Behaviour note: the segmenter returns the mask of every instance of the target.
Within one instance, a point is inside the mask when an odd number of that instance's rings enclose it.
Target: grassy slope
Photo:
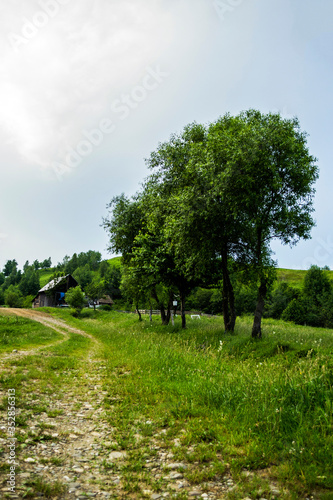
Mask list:
[[[279,268],[278,270],[277,268],[277,275],[278,281],[285,281],[292,286],[299,288],[301,285],[303,280],[306,273],[306,270],[295,270]],[[329,279],[333,280],[333,271],[329,271],[328,274]]]
[[[177,438],[183,446],[173,449],[175,460],[200,464],[187,478],[194,484],[222,473],[223,469],[230,466],[235,478],[242,483],[242,495],[252,495],[256,486],[241,478],[240,472],[243,468],[268,470],[271,477],[277,478],[293,492],[293,498],[300,498],[316,490],[321,491],[333,489],[333,475],[329,464],[333,463],[332,411],[333,389],[332,331],[292,325],[281,321],[265,320],[263,341],[250,340],[251,318],[238,319],[236,335],[225,337],[221,318],[189,321],[187,331],[181,331],[179,324],[174,327],[161,327],[157,317],[151,326],[147,318],[140,324],[135,315],[87,311],[80,320],[69,317],[69,311],[52,311],[96,336],[104,345],[104,354],[107,365],[105,388],[112,398],[116,393],[122,398],[117,408],[117,423],[121,428],[119,438],[128,442],[134,420],[142,419],[154,422],[146,431],[154,434],[164,428],[166,445]],[[115,413],[110,410],[110,422],[114,423]],[[265,489],[265,484],[261,482],[260,487]],[[189,452],[189,445],[195,451]]]

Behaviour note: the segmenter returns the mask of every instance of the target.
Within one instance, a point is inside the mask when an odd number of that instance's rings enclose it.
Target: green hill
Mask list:
[[[278,268],[277,271],[277,276],[278,282],[286,282],[291,286],[295,287],[296,288],[300,288],[303,280],[307,271],[305,270],[296,270],[290,269]],[[330,280],[333,280],[333,271],[328,271],[328,276]]]

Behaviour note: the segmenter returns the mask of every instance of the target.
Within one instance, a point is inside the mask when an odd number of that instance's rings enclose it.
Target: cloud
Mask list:
[[[157,0],[115,1],[101,0],[93,2],[89,0],[40,0],[39,4],[25,0],[14,0],[2,5],[0,27],[2,35],[0,46],[2,62],[0,73],[0,103],[1,109],[0,124],[4,141],[12,145],[27,163],[47,168],[57,159],[64,157],[69,148],[76,144],[85,128],[95,125],[101,116],[110,116],[110,105],[119,94],[134,87],[143,75],[146,67],[157,62],[172,39],[172,16],[163,7],[164,2]],[[45,4],[54,8],[54,16],[47,15]]]

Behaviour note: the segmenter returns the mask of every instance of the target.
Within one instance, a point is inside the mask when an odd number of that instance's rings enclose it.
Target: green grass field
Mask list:
[[[108,392],[104,404],[106,409],[110,408],[110,425],[117,428],[117,442],[131,450],[127,474],[130,482],[137,484],[142,462],[142,450],[134,446],[134,422],[150,420],[152,424],[141,424],[141,431],[148,437],[162,432],[166,448],[171,447],[176,460],[194,465],[184,476],[194,485],[222,475],[229,469],[240,487],[227,498],[260,497],[273,498],[268,494],[267,478],[279,481],[290,492],[282,494],[281,498],[303,498],[314,493],[316,498],[328,499],[333,497],[333,415],[332,411],[333,393],[333,335],[331,330],[310,328],[273,320],[264,320],[263,339],[255,341],[250,338],[251,318],[238,318],[235,335],[224,335],[222,318],[189,320],[186,331],[180,330],[179,317],[175,326],[162,327],[155,316],[152,326],[146,317],[140,324],[136,315],[99,311],[85,311],[80,319],[73,318],[68,311],[47,309],[52,313],[91,334],[100,341],[107,369],[103,388]],[[58,360],[60,370],[71,363],[79,366],[82,350],[73,351],[70,342],[62,346],[64,361]],[[241,473],[245,470],[262,471],[262,479],[250,480]],[[109,400],[116,394],[119,399],[116,414]],[[182,447],[172,447],[173,440],[178,439]],[[46,378],[49,367],[45,361]],[[58,368],[52,368],[52,377]]]

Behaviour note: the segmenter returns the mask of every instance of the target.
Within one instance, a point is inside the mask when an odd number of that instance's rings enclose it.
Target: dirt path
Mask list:
[[[0,355],[0,360],[10,359],[16,356],[26,356],[35,354],[37,352],[46,348],[53,347],[67,341],[69,338],[69,333],[75,333],[90,339],[96,344],[99,342],[92,336],[81,330],[71,327],[60,319],[54,318],[46,313],[40,311],[15,308],[8,309],[6,308],[0,308],[0,314],[9,316],[14,315],[29,319],[40,323],[63,335],[63,338],[55,342],[27,350],[22,349],[17,352],[9,353],[11,354]]]

